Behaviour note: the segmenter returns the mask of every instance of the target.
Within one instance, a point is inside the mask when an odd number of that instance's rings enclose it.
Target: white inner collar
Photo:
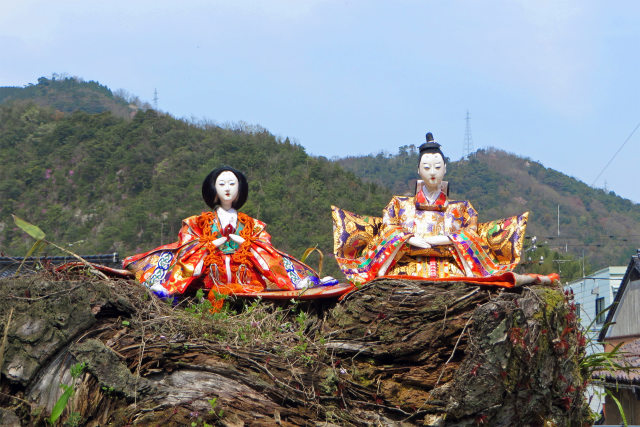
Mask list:
[[[426,185],[423,184],[423,193],[425,196],[430,205],[434,204],[441,192],[440,188],[432,193],[429,192],[426,186]]]
[[[218,217],[222,230],[228,225],[231,224],[233,228],[237,230],[237,211],[231,207],[228,211],[219,206],[216,210]]]

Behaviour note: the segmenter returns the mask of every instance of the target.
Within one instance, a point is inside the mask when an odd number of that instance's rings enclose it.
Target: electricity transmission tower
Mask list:
[[[466,123],[465,136],[463,148],[463,153],[465,158],[469,158],[469,157],[474,150],[472,137],[471,133],[470,122],[470,117],[468,109],[466,115]]]
[[[153,100],[154,104],[154,108],[157,112],[158,108],[158,96],[157,89],[154,89],[154,96]]]

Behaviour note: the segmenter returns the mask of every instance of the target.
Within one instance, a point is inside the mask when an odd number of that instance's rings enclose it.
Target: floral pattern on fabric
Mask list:
[[[338,264],[349,280],[355,283],[362,283],[375,279],[382,268],[386,268],[385,275],[398,275],[431,278],[456,277],[484,277],[496,275],[513,270],[519,261],[528,213],[519,216],[478,225],[476,211],[469,201],[450,201],[442,191],[431,205],[420,190],[415,197],[395,196],[384,209],[382,218],[361,216],[333,207],[334,233],[334,251]],[[445,235],[451,240],[451,244],[424,249],[411,246],[406,242],[413,236],[423,237]]]
[[[193,282],[198,281],[198,286],[210,289],[209,298],[216,308],[220,303],[219,295],[261,292],[268,290],[283,290],[287,291],[320,285],[320,281],[316,272],[307,265],[287,254],[278,250],[271,245],[271,236],[266,232],[264,223],[239,212],[238,217],[238,228],[234,231],[246,240],[241,244],[224,244],[218,249],[212,242],[222,235],[219,220],[215,212],[204,212],[200,215],[190,217],[184,220],[177,242],[159,247],[148,252],[126,258],[123,262],[123,267],[135,273],[137,280],[149,288],[160,283],[168,295],[183,294]]]
[[[528,219],[529,211],[520,215],[479,224],[477,233],[483,243],[483,248],[487,251],[492,251],[499,264],[515,264],[519,263],[524,241],[524,235]]]

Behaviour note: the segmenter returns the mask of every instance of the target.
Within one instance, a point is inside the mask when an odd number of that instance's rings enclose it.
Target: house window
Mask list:
[[[576,318],[580,319],[581,315],[581,305],[580,303],[576,303],[575,306],[576,306],[576,310],[575,315],[576,313]]]
[[[596,298],[595,304],[596,318],[596,324],[600,324],[604,323],[605,319],[605,311],[604,313],[605,308],[604,303],[605,305],[605,298],[603,297],[598,297],[600,298]]]

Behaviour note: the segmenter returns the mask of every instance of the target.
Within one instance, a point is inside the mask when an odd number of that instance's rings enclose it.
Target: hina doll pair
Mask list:
[[[341,284],[330,276],[322,278],[309,266],[273,246],[264,223],[239,211],[248,198],[248,183],[243,173],[231,167],[226,166],[213,170],[202,183],[202,197],[211,210],[184,220],[176,242],[124,259],[124,267],[136,274],[136,279],[161,296],[181,294],[193,287],[203,287],[209,291],[209,299],[218,306],[225,295],[259,295],[285,298],[304,295],[311,298],[340,295],[352,289],[352,284],[361,284],[382,276],[390,276],[447,280],[491,279],[512,271],[519,261],[528,213],[479,225],[476,212],[470,202],[449,200],[447,183],[443,181],[447,164],[439,145],[428,132],[425,144],[420,145],[418,164],[419,179],[414,196],[394,196],[383,212],[382,217],[364,217],[333,207],[334,235],[334,255],[349,284]]]

